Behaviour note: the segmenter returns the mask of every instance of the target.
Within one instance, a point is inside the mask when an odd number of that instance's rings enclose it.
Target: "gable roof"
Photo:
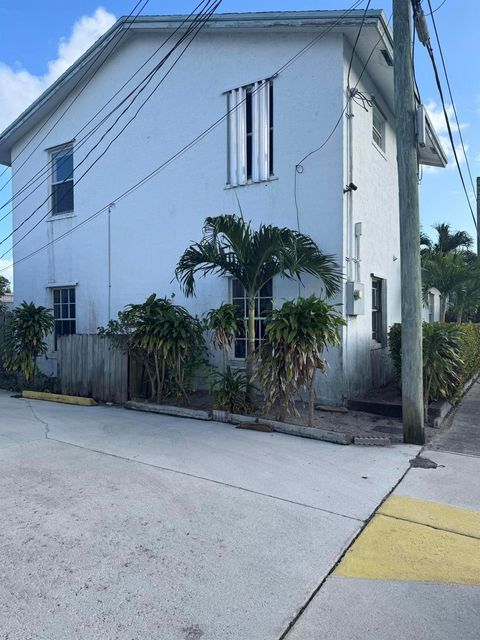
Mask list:
[[[163,31],[167,33],[181,26],[188,16],[182,15],[160,15],[156,16],[122,17],[49,87],[12,123],[0,135],[0,164],[11,165],[11,148],[32,128],[58,107],[67,97],[83,76],[87,77],[94,74],[116,45],[117,35],[123,32],[125,42],[135,33],[154,31]],[[343,17],[345,10],[334,11],[299,11],[277,12],[235,13],[214,14],[204,26],[204,31],[224,29],[243,31],[267,29],[271,32],[288,32],[295,28],[310,31],[314,34],[320,29],[332,27],[332,32],[343,33],[353,43],[363,20],[362,36],[357,44],[356,52],[361,61],[365,61],[380,36],[383,40],[381,48],[392,56],[392,36],[383,11],[369,10],[365,16],[363,10],[353,10]],[[393,91],[393,74],[384,61],[376,71],[384,76],[379,84],[383,90],[382,84],[390,85],[389,90]]]

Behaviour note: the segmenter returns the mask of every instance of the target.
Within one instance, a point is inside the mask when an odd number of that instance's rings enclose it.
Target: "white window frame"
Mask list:
[[[244,290],[243,300],[244,310],[243,316],[245,327],[245,338],[241,337],[236,337],[232,345],[231,352],[231,358],[239,362],[245,362],[245,357],[236,355],[236,342],[242,339],[245,343],[245,354],[247,354],[248,345],[247,344],[247,323],[248,321],[246,295]],[[273,281],[271,279],[269,282],[271,289],[271,296],[260,296],[260,291],[256,298],[256,308],[258,308],[258,314],[255,315],[255,322],[265,322],[267,316],[263,315],[260,315],[260,300],[268,300],[272,301],[270,305],[273,309],[274,293]],[[239,300],[241,297],[234,297],[233,294],[234,278],[229,278],[229,300],[230,304],[235,304],[235,300]],[[261,336],[256,335],[256,342],[261,343],[265,339]]]
[[[75,184],[74,179],[74,154],[73,141],[59,146],[52,148],[48,150],[49,157],[50,175],[49,193],[50,197],[49,201],[50,205],[50,217],[55,218],[63,216],[69,216],[75,213],[75,197],[74,188]],[[71,182],[72,194],[72,209],[55,212],[54,209],[54,188],[56,185]],[[55,155],[65,151],[71,151],[73,171],[71,177],[72,178],[61,180],[55,180],[55,166],[54,162]]]
[[[387,120],[384,114],[378,105],[374,101],[372,108],[372,138],[374,143],[382,152],[386,152],[386,124]]]
[[[228,154],[227,185],[232,187],[267,181],[274,177],[273,151],[273,84],[271,79],[265,79],[232,90],[227,93],[227,148]],[[251,132],[247,132],[247,110],[250,110]],[[247,138],[251,138],[249,155],[248,151]]]
[[[57,351],[57,340],[60,335],[72,335],[76,334],[77,324],[77,287],[74,285],[58,285],[50,288],[51,292],[52,307],[54,315],[54,333],[53,337],[54,341],[54,351]],[[75,327],[74,330],[67,333],[57,333],[57,322],[74,322]],[[66,290],[68,293],[68,302],[62,302],[62,291]],[[63,316],[63,309],[62,307],[65,303],[68,307],[68,311],[67,316]],[[59,292],[60,299],[58,303],[55,300],[55,292]],[[74,291],[74,298],[72,301],[70,291]],[[72,303],[74,306],[74,315],[71,314],[72,308]],[[57,307],[60,313],[57,318]]]
[[[377,348],[385,348],[387,344],[388,325],[387,318],[387,280],[372,273],[371,278],[371,324],[372,334],[371,332],[372,344]],[[377,294],[377,305],[374,306],[373,294],[374,286],[374,282],[378,283]],[[376,314],[375,331],[373,321],[374,313]],[[374,333],[378,334],[374,337]]]

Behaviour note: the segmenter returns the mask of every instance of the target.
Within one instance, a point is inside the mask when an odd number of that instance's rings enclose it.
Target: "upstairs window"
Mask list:
[[[54,336],[55,350],[57,350],[57,342],[59,336],[76,334],[76,294],[75,287],[53,288],[54,329]]]
[[[273,88],[271,80],[263,80],[228,92],[228,185],[233,186],[243,185],[253,182],[259,182],[267,180],[273,175],[274,168],[273,159]]]
[[[51,179],[51,214],[56,215],[74,212],[74,192],[73,169],[73,146],[69,145],[58,149],[51,151],[51,166],[52,170]]]
[[[232,279],[231,284],[231,303],[238,308],[240,317],[244,319],[244,322],[240,324],[239,330],[234,343],[234,357],[238,359],[245,359],[247,354],[247,340],[246,329],[248,318],[249,306],[245,290],[241,283],[237,279]],[[272,280],[269,280],[262,288],[256,298],[255,303],[255,332],[256,338],[255,347],[258,348],[265,336],[265,327],[267,314],[272,310],[272,303],[273,293]]]
[[[373,103],[372,114],[372,134],[373,140],[378,147],[383,151],[385,151],[385,137],[386,119],[381,111],[377,105]]]

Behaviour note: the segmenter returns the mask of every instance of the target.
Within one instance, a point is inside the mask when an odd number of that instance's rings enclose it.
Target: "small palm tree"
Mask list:
[[[310,237],[292,230],[269,225],[261,225],[256,231],[241,217],[233,215],[222,215],[214,217],[208,217],[204,224],[202,240],[191,245],[180,258],[176,270],[176,275],[187,297],[195,294],[195,279],[197,275],[216,274],[222,276],[228,275],[237,279],[244,287],[248,303],[247,350],[246,373],[250,383],[253,375],[253,359],[255,348],[255,299],[261,288],[275,276],[301,280],[302,274],[306,273],[320,278],[327,296],[331,296],[339,290],[342,276],[341,269],[332,255],[324,254]]]
[[[425,247],[424,252],[441,252],[443,253],[456,252],[460,250],[470,249],[473,243],[472,237],[465,231],[452,231],[451,225],[447,223],[438,223],[432,226],[437,234],[437,238],[434,243],[423,231],[420,235],[420,244]]]
[[[445,322],[446,311],[449,304],[454,302],[457,295],[462,301],[464,298],[463,292],[473,276],[473,268],[466,262],[464,253],[451,253],[433,252],[424,255],[422,261],[422,277],[424,293],[426,295],[431,288],[435,288],[439,290],[440,294],[440,321]]]
[[[47,352],[47,344],[44,339],[52,332],[54,325],[53,311],[42,306],[37,306],[33,303],[24,302],[12,311],[8,318],[6,334],[6,347],[4,357],[4,363],[7,370],[22,372],[26,380],[30,381],[34,377],[37,370],[37,358]]]

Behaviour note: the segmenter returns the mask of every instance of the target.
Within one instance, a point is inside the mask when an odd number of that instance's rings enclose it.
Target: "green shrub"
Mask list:
[[[253,407],[249,401],[247,392],[248,386],[246,375],[243,371],[226,366],[225,371],[216,371],[212,374],[210,386],[210,391],[213,397],[214,407],[234,413],[249,413]]]
[[[195,372],[206,362],[205,354],[206,348],[204,337],[205,326],[198,318],[191,316],[185,308],[175,304],[167,298],[157,298],[156,294],[151,294],[144,303],[128,305],[124,311],[119,312],[117,320],[110,321],[106,328],[99,328],[99,334],[110,338],[115,345],[127,350],[131,357],[142,363],[149,377],[151,398],[160,403],[167,396],[188,396]]]
[[[37,365],[38,358],[47,352],[47,345],[45,338],[53,331],[54,319],[52,311],[42,306],[38,306],[33,303],[24,302],[6,315],[5,334],[5,343],[3,353],[3,361],[5,369],[11,372],[21,372],[27,382],[35,378],[38,370]]]
[[[334,305],[330,305],[313,295],[308,297],[285,302],[282,307],[271,312],[266,324],[265,341],[258,353],[258,363],[257,376],[264,389],[267,410],[277,402],[281,409],[280,419],[284,419],[287,413],[296,413],[295,399],[299,390],[303,388],[307,391],[309,400],[308,424],[313,425],[315,386],[315,378],[317,370],[325,372],[327,366],[324,353],[328,345],[337,346],[340,342],[340,327],[346,323]]]
[[[423,323],[423,350],[424,394],[425,404],[441,398],[454,402],[461,396],[465,384],[474,376],[480,374],[480,325],[468,324],[440,323]],[[401,380],[401,324],[394,324],[389,331],[389,341],[390,353],[395,367],[397,378]]]
[[[464,364],[460,372],[460,384],[462,388],[471,378],[480,373],[480,324],[465,324],[459,325],[462,335],[461,359]]]
[[[213,344],[218,350],[222,351],[223,357],[223,366],[225,373],[227,369],[228,352],[232,345],[242,321],[239,315],[238,307],[224,302],[219,308],[209,310],[206,316],[206,323],[207,327],[211,332],[211,339]]]

